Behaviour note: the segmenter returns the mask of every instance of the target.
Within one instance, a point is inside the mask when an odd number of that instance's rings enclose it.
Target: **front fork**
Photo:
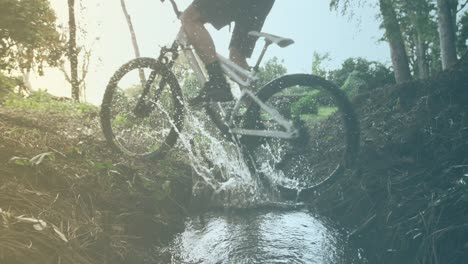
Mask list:
[[[178,50],[178,45],[175,41],[170,48],[163,47],[159,56],[157,62],[163,70],[160,70],[161,74],[161,80],[155,93],[153,99],[147,99],[152,85],[156,78],[158,73],[155,69],[152,71],[143,88],[143,90],[133,111],[136,117],[141,118],[145,118],[149,116],[151,112],[155,109],[156,105],[155,104],[160,98],[162,94],[163,90],[167,83],[165,71],[170,71],[179,55]],[[167,54],[171,54],[171,56],[167,56]]]

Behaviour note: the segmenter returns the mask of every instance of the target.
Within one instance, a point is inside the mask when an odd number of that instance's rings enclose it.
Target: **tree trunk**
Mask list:
[[[454,22],[456,19],[456,7],[458,2],[453,0],[437,0],[438,14],[438,27],[440,44],[442,65],[443,69],[451,68],[457,62],[456,47],[456,30]],[[455,8],[452,7],[455,5]]]
[[[429,71],[427,54],[427,50],[428,46],[426,40],[425,35],[427,35],[427,26],[430,22],[428,16],[427,18],[428,6],[425,2],[427,0],[410,0],[405,2],[404,8],[408,14],[409,20],[413,27],[412,34],[412,38],[414,43],[415,53],[415,63],[414,67],[415,73],[419,79],[426,79],[429,75]]]
[[[380,9],[383,19],[383,24],[385,31],[385,35],[389,43],[390,50],[393,68],[394,68],[395,79],[397,83],[405,82],[411,80],[411,75],[409,65],[408,57],[406,53],[405,46],[401,31],[400,26],[398,22],[396,12],[393,5],[392,0],[379,0],[380,5]]]
[[[24,69],[22,71],[22,77],[23,83],[27,93],[31,93],[33,90],[32,85],[30,79],[30,70]]]
[[[416,64],[417,74],[419,79],[424,79],[428,77],[429,76],[429,72],[426,52],[427,48],[420,31],[416,29],[416,33],[414,34],[414,38],[416,53]]]
[[[80,100],[80,91],[78,77],[78,58],[76,42],[76,32],[75,9],[75,0],[68,0],[69,22],[69,31],[68,54],[70,62],[70,70],[71,70],[70,74],[72,90],[72,98],[75,102]]]
[[[134,30],[130,15],[129,14],[126,7],[125,0],[121,0],[121,6],[127,22],[129,29],[134,50],[135,56],[136,58],[140,57],[140,53],[139,48],[137,41],[136,34]],[[145,74],[143,70],[144,69],[139,69],[139,75],[142,86],[144,88],[146,81]]]

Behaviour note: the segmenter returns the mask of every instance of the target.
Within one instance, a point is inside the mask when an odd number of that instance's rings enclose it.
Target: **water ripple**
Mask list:
[[[186,229],[174,239],[170,249],[173,256],[172,263],[200,263],[213,264],[236,263],[318,263],[322,264],[351,263],[365,263],[357,258],[357,250],[353,250],[348,244],[343,233],[336,230],[306,211],[282,211],[245,210],[230,212],[213,212],[188,219],[186,223]]]

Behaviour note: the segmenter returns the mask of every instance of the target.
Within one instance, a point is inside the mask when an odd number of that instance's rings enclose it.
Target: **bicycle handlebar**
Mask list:
[[[183,12],[180,12],[178,8],[176,2],[175,4],[175,0],[169,0],[171,3],[174,11],[177,17],[177,18],[181,18],[180,17],[182,13]],[[163,4],[166,0],[160,0]]]

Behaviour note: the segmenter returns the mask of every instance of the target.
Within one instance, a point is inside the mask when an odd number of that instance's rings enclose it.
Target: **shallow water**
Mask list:
[[[215,264],[228,263],[321,263],[325,264],[352,263],[367,263],[359,257],[359,250],[350,246],[343,231],[335,228],[323,221],[316,218],[306,210],[291,211],[241,210],[243,211],[217,212],[212,212],[186,219],[185,231],[175,237],[170,246],[170,250],[172,254],[172,263],[211,263]]]

